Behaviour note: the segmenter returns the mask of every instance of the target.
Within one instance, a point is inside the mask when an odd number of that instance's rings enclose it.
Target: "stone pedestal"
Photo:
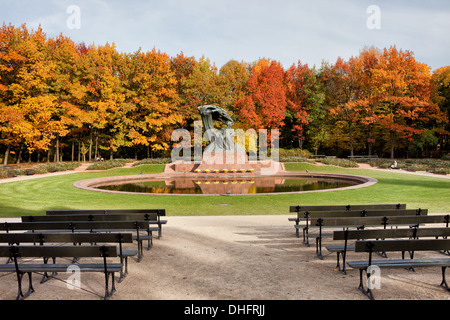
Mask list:
[[[281,163],[270,159],[266,160],[249,161],[246,152],[238,152],[236,153],[205,153],[201,163],[178,161],[166,165],[165,172],[170,173],[216,173],[221,174],[226,173],[230,174],[234,173],[238,174],[242,172],[260,174],[272,174],[281,171],[285,171],[284,165]]]

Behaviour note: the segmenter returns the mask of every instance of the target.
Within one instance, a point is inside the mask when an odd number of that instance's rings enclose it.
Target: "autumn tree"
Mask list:
[[[252,128],[256,129],[279,129],[284,126],[284,122],[287,103],[284,70],[279,62],[262,59],[253,67],[245,88],[245,94],[238,98],[235,102],[233,108],[240,118],[240,122],[244,129]]]
[[[387,49],[385,48],[379,58],[379,62],[378,67],[373,70],[373,74],[378,90],[376,101],[378,105],[377,116],[377,122],[390,132],[390,156],[394,159],[394,152],[396,143],[398,139],[406,140],[411,142],[415,136],[424,132],[423,124],[430,121],[435,121],[439,122],[443,121],[443,114],[439,109],[438,105],[432,101],[432,86],[430,68],[425,64],[416,61],[411,51],[399,50],[394,46]]]
[[[53,133],[56,141],[55,150],[55,155],[56,161],[60,161],[60,138],[70,134],[70,132],[82,127],[83,123],[88,121],[86,113],[82,106],[86,92],[86,87],[82,85],[80,81],[82,56],[78,49],[77,45],[70,39],[62,35],[53,39],[49,39],[49,43],[52,59],[55,64],[55,69],[50,86],[50,89],[56,99],[56,107],[52,116],[52,120],[54,123],[54,129]],[[72,151],[76,140],[72,139]]]
[[[374,127],[377,123],[377,105],[378,87],[373,75],[373,70],[378,67],[379,59],[381,51],[374,47],[363,48],[358,57],[356,57],[351,61],[353,62],[352,67],[355,78],[357,89],[357,93],[353,100],[355,107],[358,111],[360,116],[358,121],[362,124],[361,129],[368,132],[365,140],[367,144],[367,152],[368,156],[372,155],[373,144],[374,144],[376,140],[373,135]]]
[[[232,110],[232,106],[235,100],[241,98],[244,91],[244,88],[247,82],[249,77],[249,73],[248,64],[244,62],[239,62],[235,60],[230,60],[220,68],[219,73],[219,78],[218,83],[221,88],[223,95],[223,99],[222,103],[224,108],[230,111]]]
[[[56,98],[51,92],[50,87],[56,66],[51,57],[46,34],[40,29],[29,31],[24,24],[20,29],[4,25],[2,29],[2,36],[7,37],[6,48],[2,50],[4,54],[3,59],[7,60],[6,66],[2,67],[2,78],[5,82],[2,86],[2,103],[1,110],[2,132],[3,142],[7,141],[8,145],[25,145],[30,153],[36,150],[48,150],[51,142],[54,138],[54,133],[58,124],[52,118],[57,107]]]
[[[358,85],[354,71],[355,58],[350,58],[348,62],[339,57],[334,65],[324,71],[324,77],[326,84],[326,88],[330,106],[330,114],[335,117],[336,120],[345,122],[348,134],[348,148],[350,151],[350,156],[354,156],[354,126],[359,122],[360,116],[359,109],[355,101],[358,95]]]
[[[92,149],[95,141],[95,152],[94,156],[98,157],[98,140],[102,132],[106,134],[106,144],[111,156],[119,147],[127,145],[127,141],[124,138],[126,125],[123,111],[122,109],[125,95],[122,91],[121,85],[118,73],[118,65],[120,62],[120,55],[116,50],[114,44],[106,44],[102,46],[91,45],[87,49],[82,60],[82,73],[81,84],[86,87],[86,93],[83,103],[83,110],[86,115],[84,126],[89,129],[89,160],[93,158]]]
[[[171,60],[168,55],[154,49],[146,53],[139,51],[126,57],[127,61],[127,71],[121,72],[121,77],[123,86],[126,91],[126,99],[125,103],[127,110],[127,119],[129,119],[129,129],[127,135],[131,142],[131,144],[136,146],[140,145],[148,147],[153,151],[168,150],[170,146],[170,139],[171,133],[182,121],[182,115],[177,110],[179,103],[179,97],[177,91],[177,82],[174,71],[171,67]]]
[[[449,147],[450,121],[449,123],[450,115],[450,66],[446,66],[437,69],[433,72],[432,77],[432,82],[433,82],[436,94],[433,98],[433,101],[439,105],[441,111],[446,115],[445,123],[439,131],[440,138],[442,141],[442,149],[448,151]]]
[[[321,129],[321,120],[325,116],[323,105],[325,94],[322,82],[318,78],[315,68],[311,68],[306,64],[304,65],[299,62],[293,65],[286,71],[286,77],[287,97],[288,103],[285,122],[290,131],[294,133],[294,137],[298,140],[299,147],[302,148],[305,139],[310,139],[310,143],[315,145],[313,148],[317,151],[319,133]]]
[[[181,53],[171,58],[170,64],[176,80],[176,91],[179,98],[178,113],[182,115],[182,123],[180,124],[182,128],[191,128],[193,119],[197,114],[198,100],[193,97],[192,94],[187,92],[187,90],[192,83],[189,80],[192,76],[194,69],[198,64],[197,60],[193,57],[186,57],[182,51]]]

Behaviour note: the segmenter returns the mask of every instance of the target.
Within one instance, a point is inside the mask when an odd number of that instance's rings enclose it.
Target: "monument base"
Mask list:
[[[285,171],[284,164],[270,159],[265,160],[249,161],[247,155],[244,151],[243,153],[205,153],[201,162],[201,163],[178,161],[165,165],[165,173],[235,173],[252,172],[258,174],[268,174]]]

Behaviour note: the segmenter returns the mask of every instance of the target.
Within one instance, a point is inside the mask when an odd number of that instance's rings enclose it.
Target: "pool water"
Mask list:
[[[228,179],[221,178],[219,179],[201,179],[175,178],[163,180],[157,180],[117,183],[96,187],[100,189],[123,192],[164,194],[251,194],[274,193],[282,193],[323,190],[347,187],[358,184],[356,182],[340,180],[313,178],[278,177],[264,177]]]

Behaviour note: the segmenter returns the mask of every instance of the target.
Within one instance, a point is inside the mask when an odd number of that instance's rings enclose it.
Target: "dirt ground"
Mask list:
[[[334,271],[336,264],[336,255],[324,250],[324,260],[317,258],[312,234],[312,245],[308,248],[295,234],[294,223],[287,220],[294,215],[257,216],[197,216],[193,217],[167,216],[168,224],[164,225],[162,239],[155,239],[153,248],[145,252],[141,262],[131,259],[128,266],[129,274],[121,283],[116,283],[116,291],[110,300],[320,300],[368,300],[357,288],[359,283],[359,270],[348,269],[347,275]],[[450,293],[441,287],[441,268],[418,268],[413,272],[401,269],[382,269],[380,289],[374,289],[376,300],[450,300]],[[26,300],[102,300],[104,293],[104,276],[99,273],[82,273],[80,288],[66,284],[70,274],[59,274],[55,279],[39,284],[40,274],[33,275],[34,293]],[[16,273],[0,274],[0,300],[14,300],[17,293]],[[347,260],[367,259],[365,254],[350,253]],[[1,182],[39,178],[35,175],[6,179]],[[438,253],[416,253],[415,257],[442,256]],[[5,218],[0,221],[20,221],[12,218]],[[323,245],[332,242],[331,238],[325,238]],[[450,176],[433,175],[447,180]],[[135,244],[127,244],[128,248],[135,249]],[[431,175],[427,173],[405,173]],[[84,171],[84,166],[76,171]],[[65,174],[70,172],[52,174]]]
[[[139,263],[134,259],[129,260],[129,275],[120,283],[116,283],[116,292],[111,300],[334,300],[368,300],[357,288],[359,281],[359,270],[348,269],[347,276],[334,270],[336,263],[336,256],[324,250],[324,260],[316,258],[314,245],[307,247],[295,234],[293,222],[288,221],[289,214],[272,216],[249,216],[167,217],[168,223],[164,225],[161,239],[155,239],[153,249],[145,250],[143,260]],[[380,288],[373,291],[377,300],[450,300],[450,294],[439,285],[441,278],[441,268],[420,268],[413,272],[401,269],[382,270]],[[66,284],[69,274],[58,274],[57,278],[40,284],[40,275],[34,274],[33,279],[34,293],[26,300],[101,300],[104,293],[104,276],[99,273],[81,273],[81,288],[74,288]],[[16,276],[12,274],[0,274],[0,300],[14,300],[17,292]],[[364,254],[350,253],[348,260],[366,258]],[[332,241],[329,237],[325,244]],[[10,221],[15,219],[1,219]]]

